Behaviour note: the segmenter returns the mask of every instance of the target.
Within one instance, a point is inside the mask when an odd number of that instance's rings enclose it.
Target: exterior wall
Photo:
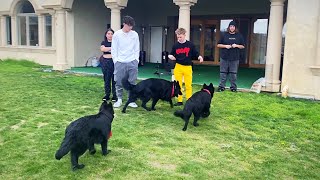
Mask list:
[[[312,72],[310,67],[320,63],[316,56],[319,50],[318,36],[320,30],[319,26],[320,6],[320,0],[309,0],[308,3],[298,0],[289,0],[288,4],[287,27],[284,57],[282,87],[288,86],[288,90],[289,96],[293,96],[311,98],[320,99],[320,92],[319,88],[320,84],[320,76],[315,76]]]
[[[72,46],[72,42],[74,42],[74,53],[72,53],[72,49],[69,49],[67,53],[69,57],[73,55],[69,53],[74,54],[74,62],[69,65],[74,66],[84,66],[88,58],[94,56],[99,56],[102,54],[100,50],[100,44],[103,39],[103,36],[107,28],[107,24],[110,24],[110,10],[104,4],[103,0],[79,0],[73,2],[72,10],[69,16],[73,16],[74,23],[71,19],[67,19],[71,22],[67,23],[67,25],[68,30],[70,28],[69,24],[74,24],[73,29],[74,33],[70,34],[72,37],[67,36],[67,40]],[[73,59],[68,59],[71,61]]]
[[[55,50],[53,49],[46,49],[32,48],[14,47],[16,48],[8,47],[0,47],[0,57],[3,59],[7,58],[20,59],[26,59],[31,60],[35,62],[43,65],[47,65],[51,66],[56,63],[56,59]]]
[[[25,59],[30,59],[40,64],[47,65],[51,65],[51,66],[56,63],[56,52],[54,47],[42,47],[44,48],[36,47],[31,47],[21,46],[9,45],[1,46],[0,44],[0,58],[5,59],[3,58]],[[7,0],[5,1],[1,1],[0,4],[0,15],[6,15],[15,16],[16,14],[16,7],[15,5],[21,1],[19,0]],[[48,11],[41,7],[43,1],[37,0],[29,0],[29,1],[33,6],[34,9],[36,13],[46,12],[48,13],[53,11]],[[0,26],[1,29],[4,28],[2,23]],[[0,37],[0,39],[4,38],[6,37]],[[12,37],[13,40],[16,37]],[[14,34],[11,35],[14,36]]]

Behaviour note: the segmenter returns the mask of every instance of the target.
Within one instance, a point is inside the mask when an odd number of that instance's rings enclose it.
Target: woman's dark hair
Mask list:
[[[106,34],[110,31],[114,34],[114,30],[112,28],[108,28],[105,33],[104,36],[104,41],[108,41],[107,40]]]
[[[124,16],[123,19],[123,23],[128,25],[131,26],[135,26],[135,20],[130,16]]]

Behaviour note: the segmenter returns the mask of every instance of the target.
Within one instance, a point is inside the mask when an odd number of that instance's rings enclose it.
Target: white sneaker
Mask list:
[[[137,108],[139,106],[134,102],[132,102],[128,104],[128,106],[133,108]]]
[[[119,108],[122,104],[122,99],[118,99],[113,105],[114,108]]]

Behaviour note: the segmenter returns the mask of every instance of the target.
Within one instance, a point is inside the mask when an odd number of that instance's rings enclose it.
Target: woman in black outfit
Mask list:
[[[103,54],[100,58],[101,69],[102,69],[104,79],[105,95],[103,98],[103,100],[110,100],[111,87],[112,85],[112,92],[113,96],[112,97],[112,101],[117,101],[116,91],[115,87],[114,74],[114,65],[111,53],[111,49],[112,37],[114,33],[114,31],[110,28],[105,32],[104,37],[104,41],[101,42],[101,46],[100,49],[103,53]]]

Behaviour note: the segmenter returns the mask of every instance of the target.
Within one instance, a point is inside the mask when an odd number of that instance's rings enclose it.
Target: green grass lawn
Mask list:
[[[113,135],[109,142],[109,148],[113,151],[105,157],[101,155],[100,145],[96,145],[97,153],[93,156],[86,153],[78,160],[87,166],[83,169],[75,172],[71,171],[69,154],[59,161],[54,158],[55,152],[59,147],[64,134],[65,128],[71,121],[83,116],[97,113],[103,96],[103,81],[101,77],[82,76],[57,72],[42,72],[42,66],[26,61],[19,61],[7,60],[0,63],[0,179],[136,179],[320,179],[320,103],[315,101],[291,99],[285,99],[273,94],[235,93],[228,91],[220,93],[215,93],[211,106],[211,114],[208,118],[199,120],[200,127],[195,127],[190,123],[186,132],[182,132],[183,121],[172,114],[180,107],[170,108],[169,103],[161,102],[156,105],[157,111],[148,112],[140,107],[136,109],[128,108],[127,113],[123,114],[119,110],[115,110],[115,118],[113,122]],[[200,90],[200,86],[194,86],[194,91]]]

